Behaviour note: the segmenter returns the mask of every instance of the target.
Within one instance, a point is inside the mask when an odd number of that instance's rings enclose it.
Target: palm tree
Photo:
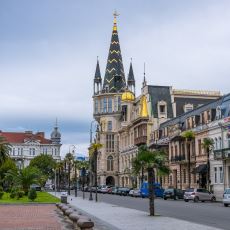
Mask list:
[[[92,166],[94,165],[95,181],[96,192],[95,197],[96,202],[98,201],[97,196],[97,159],[98,151],[101,147],[102,148],[103,145],[100,143],[95,143],[91,144],[91,145],[89,149],[89,156],[91,163],[91,171],[93,167]]]
[[[190,189],[191,185],[191,171],[190,173],[191,169],[190,170],[191,166],[190,151],[191,142],[195,139],[195,135],[193,131],[192,130],[188,130],[188,131],[183,132],[181,136],[184,138],[185,138],[186,142],[187,153],[188,155],[187,154],[188,158],[188,184],[189,184],[188,186]]]
[[[209,138],[205,138],[203,139],[202,148],[206,151],[207,155],[207,188],[209,191],[210,181],[210,172],[209,174],[210,168],[210,163],[209,159],[210,151],[213,149],[214,143],[213,139]]]
[[[133,171],[135,174],[139,174],[139,173],[142,169],[147,170],[148,176],[149,196],[149,204],[150,216],[155,216],[154,197],[155,196],[154,189],[155,175],[154,170],[157,170],[158,174],[161,175],[165,175],[169,174],[170,170],[165,164],[166,159],[166,155],[165,152],[161,151],[155,151],[153,152],[149,151],[146,145],[144,145],[139,147],[137,156],[134,159],[132,163]]]
[[[10,149],[10,145],[3,136],[0,136],[0,166],[6,161],[9,156]]]
[[[41,175],[39,169],[38,169],[34,167],[28,167],[24,168],[22,170],[16,171],[11,170],[6,173],[6,180],[11,180],[13,186],[17,187],[21,187],[25,193],[26,194],[28,194],[28,191],[30,187],[30,185],[38,182]]]
[[[67,153],[65,157],[65,160],[68,165],[68,195],[70,195],[70,179],[71,181],[70,175],[72,166],[74,159],[74,157],[72,153]]]

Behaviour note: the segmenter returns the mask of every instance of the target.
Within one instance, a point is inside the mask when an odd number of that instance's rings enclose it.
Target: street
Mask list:
[[[229,225],[230,221],[229,219],[230,215],[230,207],[227,208],[223,206],[223,204],[218,202],[214,203],[208,202],[203,203],[199,202],[197,203],[189,202],[187,203],[182,200],[164,200],[160,198],[155,199],[155,209],[157,214],[169,217],[171,217],[192,222],[205,225],[224,229],[228,230],[230,229]],[[112,204],[124,207],[135,209],[148,212],[148,199],[130,197],[126,196],[121,196],[106,194],[98,194],[98,201]],[[89,199],[89,192],[85,192],[85,199]],[[78,196],[82,196],[82,192],[78,191]],[[93,193],[93,198],[95,203],[95,193]],[[74,190],[70,193],[74,195]]]

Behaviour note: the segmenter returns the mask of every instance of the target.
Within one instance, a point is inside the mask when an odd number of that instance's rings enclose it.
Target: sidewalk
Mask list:
[[[68,198],[68,203],[75,207],[79,210],[88,214],[92,219],[92,220],[102,224],[100,229],[117,230],[151,230],[155,229],[160,230],[176,230],[180,229],[189,230],[217,230],[218,228],[211,227],[190,222],[176,219],[167,217],[160,216],[150,217],[147,212],[122,207],[106,203],[100,202],[90,201],[87,199],[83,200],[82,197],[75,197],[71,195]],[[60,193],[56,193],[56,197],[60,197]]]

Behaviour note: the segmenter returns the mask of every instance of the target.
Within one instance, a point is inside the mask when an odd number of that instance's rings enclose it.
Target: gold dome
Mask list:
[[[123,101],[134,101],[135,99],[135,97],[133,93],[129,91],[126,91],[122,94],[121,99]]]

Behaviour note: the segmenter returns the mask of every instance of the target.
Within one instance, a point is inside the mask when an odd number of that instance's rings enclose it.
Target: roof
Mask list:
[[[179,123],[183,124],[187,118],[197,115],[199,115],[203,112],[209,109],[215,109],[219,106],[220,106],[228,101],[229,105],[230,104],[230,100],[226,100],[229,99],[230,99],[230,94],[223,96],[211,102],[201,106],[195,109],[185,113],[177,117],[165,122],[160,125],[160,129],[164,128],[168,126],[174,125],[178,123]]]
[[[152,108],[152,113],[155,118],[158,118],[158,106],[157,106],[159,101],[165,101],[167,104],[167,116],[168,118],[172,118],[173,116],[172,104],[171,99],[170,88],[172,87],[168,86],[161,86],[149,85],[148,88],[148,92],[151,98],[150,97]]]
[[[97,63],[96,68],[94,81],[99,82],[101,82],[101,76],[99,64],[99,62],[97,59]]]
[[[0,136],[2,136],[6,138],[7,142],[16,144],[20,144],[25,143],[25,140],[30,140],[39,141],[41,145],[42,144],[52,144],[52,141],[44,137],[44,133],[43,132],[39,132],[34,134],[30,131],[22,132],[4,132],[0,131]]]
[[[104,81],[103,86],[103,90],[107,92],[119,92],[124,90],[126,86],[126,82],[125,77],[123,65],[122,58],[119,41],[117,29],[116,17],[115,16],[114,21],[112,36],[110,46],[107,63],[105,73]],[[108,90],[106,90],[106,87],[108,87]]]
[[[178,89],[180,90],[176,89],[173,89],[173,94],[182,95],[196,95],[201,96],[199,95],[206,96],[221,96],[220,91],[216,91],[202,90],[194,90]]]

